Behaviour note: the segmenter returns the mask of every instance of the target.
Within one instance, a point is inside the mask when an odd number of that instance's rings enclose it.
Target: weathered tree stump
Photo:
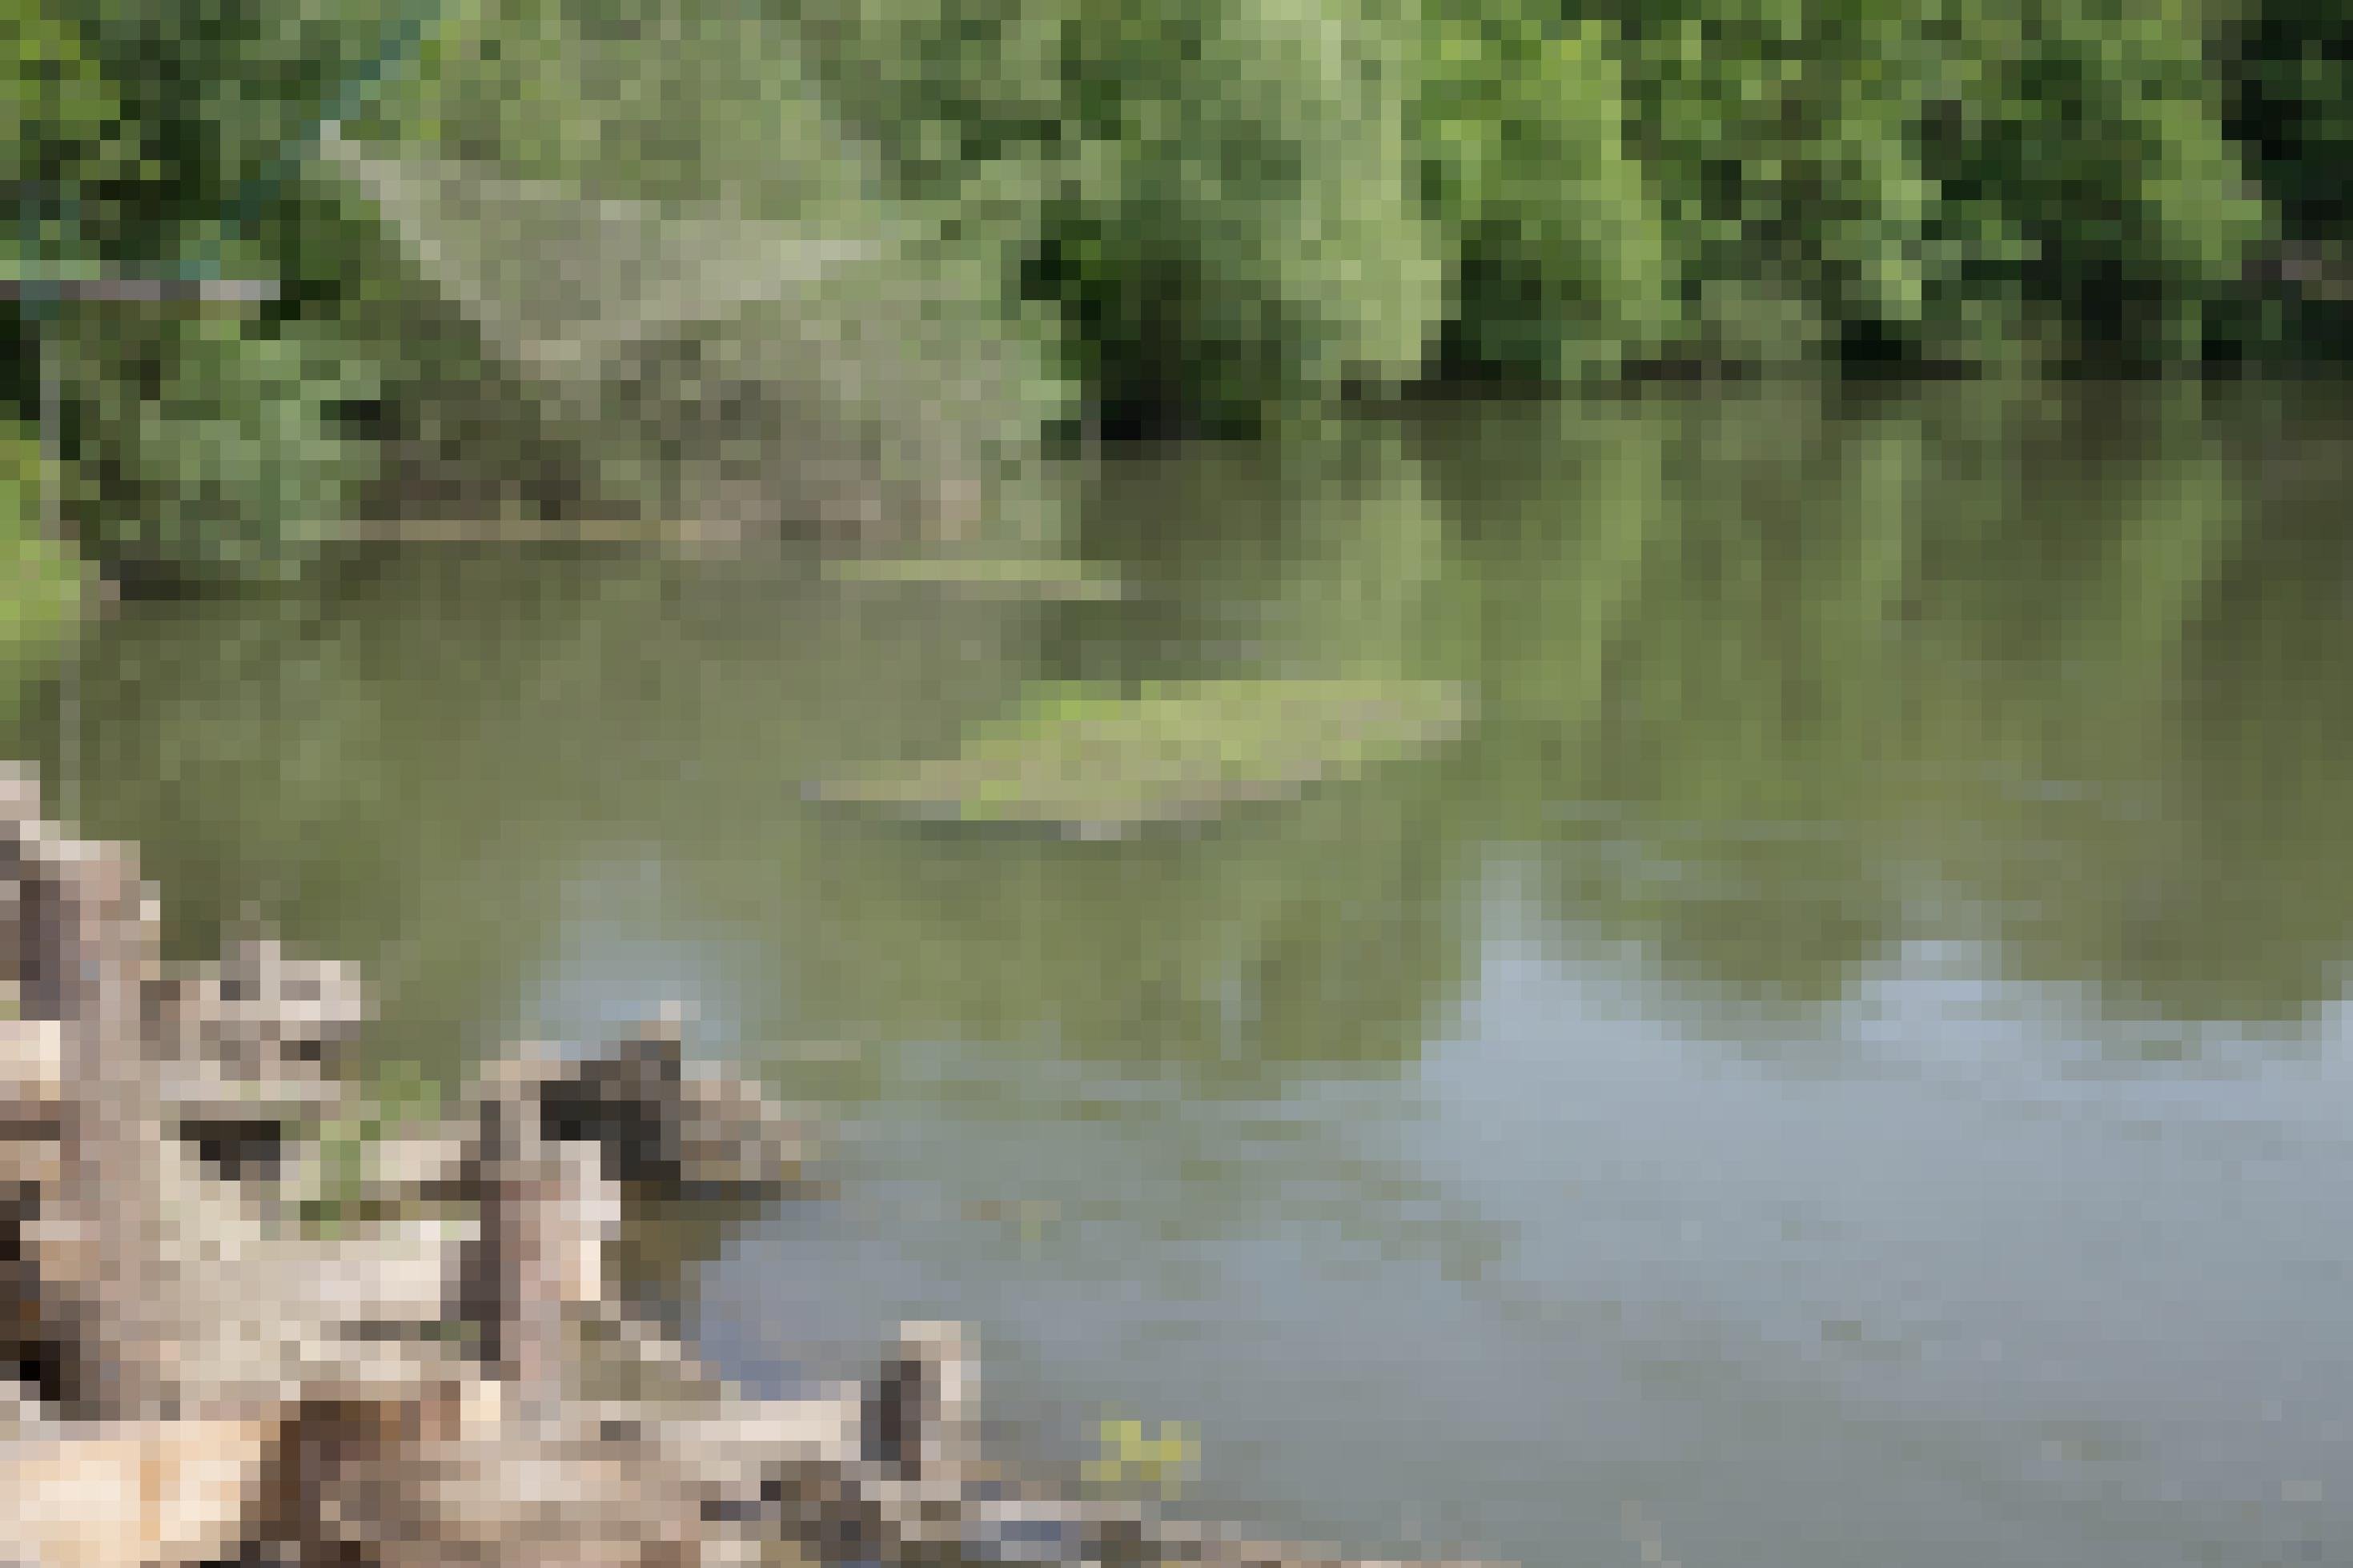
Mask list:
[[[16,1217],[14,1253],[30,1275],[35,1321],[50,1363],[51,1394],[84,1415],[114,1418],[154,1417],[173,1413],[173,1367],[181,1330],[173,1283],[153,1243],[173,1220],[166,1197],[171,1176],[163,1104],[140,1059],[145,981],[154,973],[159,945],[159,913],[128,849],[67,839],[38,816],[38,790],[21,772],[0,785],[0,950],[21,1018],[58,1025],[62,1094],[58,1105],[58,1173]]]
[[[943,1321],[902,1323],[895,1350],[873,1384],[866,1405],[865,1456],[898,1477],[930,1479],[954,1476],[971,1458],[971,1423],[976,1375],[966,1332],[961,1324]]]
[[[603,1249],[620,1217],[618,1194],[603,1173],[601,1154],[596,1145],[559,1142],[544,1136],[540,1090],[551,1069],[546,1053],[528,1047],[488,1074],[478,1099],[474,1181],[480,1213],[477,1239],[460,1270],[459,1315],[477,1329],[483,1364],[512,1391],[521,1411],[536,1423],[551,1418],[564,1394],[567,1313],[604,1298]]]
[[[540,1084],[545,1137],[596,1142],[606,1152],[606,1168],[617,1180],[659,1194],[711,1198],[773,1195],[792,1186],[807,1155],[806,1132],[751,1085],[734,1076],[687,1066],[679,1024],[667,1018],[646,1026],[598,1055],[547,1073]]]

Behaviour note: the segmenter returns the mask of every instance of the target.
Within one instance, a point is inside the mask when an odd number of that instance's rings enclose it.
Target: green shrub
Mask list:
[[[2353,357],[2353,13],[2328,0],[2263,0],[2252,6],[2235,39],[2236,66],[2232,81],[2233,131],[2245,148],[2247,161],[2278,207],[2278,226],[2266,247],[2263,297],[2245,306],[2260,346],[2300,357]],[[2313,268],[2331,272],[2334,287],[2314,287]]]
[[[2100,349],[2165,361],[2196,357],[2210,307],[2237,285],[2246,247],[2263,227],[2263,205],[2246,194],[2215,76],[2204,68],[2205,29],[2174,7],[2085,0],[1948,0],[1926,5],[1886,0],[1701,0],[1677,7],[1632,7],[1622,16],[1641,144],[1660,184],[1696,347],[1740,357],[1795,357],[1871,345],[1910,356],[1977,362]],[[1775,300],[1786,321],[1761,336],[1752,325],[1756,300]]]
[[[1252,426],[1266,409],[1313,404],[1351,384],[1393,384],[1419,374],[1445,316],[1443,237],[1419,211],[1403,93],[1410,48],[1399,31],[1348,5],[1280,7],[1231,0],[1165,0],[1141,6],[1087,0],[1065,34],[1066,131],[1071,139],[1062,201],[1051,207],[1042,237],[1045,290],[1071,314],[1099,400],[1113,408],[1187,410],[1211,428]]]
[[[332,297],[341,283],[301,289],[334,270],[287,253],[298,206],[309,200],[289,159],[340,79],[380,39],[381,19],[344,6],[324,19],[311,7],[272,0],[220,5],[208,0],[136,0],[68,15],[37,0],[0,72],[17,133],[14,169],[32,226],[16,225],[7,240],[11,269],[80,275],[188,270],[289,283],[287,301],[248,316],[194,315],[139,303],[16,304],[9,325],[22,350],[8,394],[20,418],[36,415],[36,368],[51,370],[61,402],[57,434],[68,462],[66,520],[88,550],[127,574],[172,577],[279,576],[300,568],[312,542],[345,511],[345,485],[362,472],[367,452],[336,429],[336,400],[373,395],[364,358],[336,331]]]
[[[372,146],[511,180],[550,180],[554,209],[604,196],[742,214],[756,274],[768,223],[892,243],[895,264],[735,317],[662,322],[686,359],[761,344],[771,362],[826,342],[832,361],[791,395],[836,398],[847,444],[939,421],[906,418],[908,402],[984,407],[1023,427],[1055,416],[1067,384],[1111,426],[1244,430],[1437,369],[1562,384],[1653,354],[1772,365],[1848,360],[2188,363],[2222,348],[2329,354],[2353,350],[2353,310],[2282,278],[2350,263],[2353,27],[2324,0],[1608,0],[1564,10],[1526,0],[816,0],[784,10],[595,0],[447,0],[415,70],[346,127]],[[7,229],[9,261],[116,268],[200,262],[283,284],[282,302],[242,320],[178,321],[124,305],[40,321],[9,305],[6,396],[29,418],[37,363],[58,369],[75,525],[92,549],[134,570],[203,578],[296,571],[353,504],[372,448],[344,437],[340,409],[377,400],[409,435],[459,430],[515,470],[523,447],[607,460],[543,491],[655,507],[697,493],[626,443],[552,422],[469,332],[484,301],[415,262],[417,232],[379,219],[352,189],[296,176],[307,131],[375,62],[412,0],[127,0],[98,8],[26,0],[0,60],[1,170],[55,224]],[[729,400],[786,373],[739,369],[653,390],[671,426],[636,422],[650,452],[680,447],[689,429],[720,447]],[[627,315],[629,291],[607,277],[586,314]]]
[[[330,335],[297,325],[259,333],[244,320],[205,315],[157,321],[122,319],[127,312],[99,304],[70,310],[57,331],[78,439],[70,511],[86,549],[132,577],[224,581],[264,580],[297,574],[339,528],[351,486],[370,472],[369,450],[337,429],[334,404],[375,391],[366,365],[351,363]]]
[[[83,570],[68,547],[47,536],[43,516],[46,488],[56,479],[52,467],[43,459],[32,431],[0,427],[0,718],[14,717],[20,694],[60,648],[77,624],[85,581]]]
[[[1457,364],[1554,383],[1568,382],[1656,349],[1672,321],[1665,235],[1650,182],[1626,145],[1627,100],[1620,62],[1606,48],[1607,30],[1593,22],[1562,24],[1534,6],[1440,0],[1427,14],[1416,124],[1428,210],[1453,242],[1456,275],[1448,359]]]

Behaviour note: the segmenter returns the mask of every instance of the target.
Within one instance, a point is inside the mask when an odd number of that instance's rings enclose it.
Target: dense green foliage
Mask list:
[[[1105,429],[1232,429],[1435,376],[1568,384],[1651,364],[2185,365],[2348,353],[2353,23],[2324,0],[818,0],[794,10],[696,0],[446,0],[446,4],[16,0],[1,70],[15,268],[191,266],[280,280],[283,300],[246,315],[194,320],[133,305],[14,310],[9,398],[31,418],[39,362],[57,370],[77,530],[103,556],[168,570],[283,571],[352,513],[387,440],[470,447],[478,465],[578,467],[542,504],[692,509],[712,494],[659,468],[688,430],[753,444],[828,398],[855,404],[845,451],[970,407],[1035,424],[1074,406]],[[321,163],[311,132],[332,114],[379,159],[432,159],[537,185],[543,207],[613,196],[735,216],[747,268],[779,249],[762,224],[887,242],[892,258],[782,311],[731,294],[600,384],[596,426],[538,416],[565,400],[516,368],[496,310],[420,261],[467,221],[501,254],[490,219],[399,212]],[[983,365],[1024,394],[939,395],[941,363]],[[856,364],[856,391],[806,370],[813,350]],[[558,255],[508,242],[530,292]],[[398,44],[405,19],[428,24],[412,72]],[[710,369],[756,342],[765,369]],[[628,421],[652,432],[637,451],[606,435]],[[350,90],[388,65],[385,92],[364,102]],[[622,308],[584,283],[588,314]]]
[[[2353,164],[2353,13],[2329,0],[2270,0],[2258,7],[2242,37],[2242,68],[2236,76],[2232,127],[2277,205],[2275,242],[2267,251],[2267,270],[2287,285],[2292,305],[2274,309],[2264,323],[2277,338],[2337,361],[2353,356],[2353,179],[2347,172]]]
[[[1696,6],[1641,9],[1628,19],[1641,122],[1682,264],[1686,336],[1705,351],[1747,359],[1863,352],[1978,363],[2025,354],[2074,357],[2109,352],[2176,363],[2201,356],[2209,305],[2235,288],[2263,216],[2220,127],[2221,95],[2201,68],[2206,42],[2176,8],[2084,4],[2078,0],[1981,0],[1934,5],[1738,0]]]
[[[1669,224],[1648,175],[1629,147],[1625,72],[1600,22],[1563,25],[1536,5],[1434,0],[1429,8],[1417,111],[1426,204],[1455,247],[1456,300],[1446,342],[1448,368],[1477,368],[1550,381],[1568,380],[1667,345],[1676,321]]]
[[[369,455],[339,427],[343,402],[374,395],[374,368],[334,321],[336,296],[348,286],[335,258],[308,255],[318,201],[292,161],[343,76],[359,68],[387,20],[360,5],[335,7],[332,26],[306,7],[151,0],[89,8],[51,0],[16,0],[26,25],[13,58],[0,62],[0,96],[19,130],[10,171],[16,218],[5,255],[12,275],[87,277],[117,271],[268,279],[280,286],[280,301],[242,315],[30,298],[17,306],[15,331],[26,347],[9,389],[26,417],[37,407],[37,363],[54,371],[61,415],[58,433],[71,461],[68,511],[87,545],[127,569],[272,576],[301,566],[311,542],[344,515],[345,486]]]
[[[42,532],[43,489],[55,477],[31,441],[0,430],[0,722],[12,719],[33,668],[52,652],[52,644],[71,626],[79,606],[84,574],[69,552]]]

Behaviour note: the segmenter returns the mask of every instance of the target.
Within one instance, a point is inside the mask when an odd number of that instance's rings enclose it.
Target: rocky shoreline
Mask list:
[[[248,940],[207,964],[171,965],[160,958],[160,909],[128,846],[78,841],[46,818],[29,771],[0,771],[0,1283],[14,1379],[0,1379],[0,1564],[109,1568],[152,1564],[335,1564],[342,1568],[943,1564],[1218,1563],[1235,1568],[1343,1568],[1342,1554],[1164,1520],[1150,1507],[1074,1502],[987,1461],[976,1444],[976,1366],[959,1324],[907,1323],[873,1376],[789,1401],[750,1399],[618,1301],[606,1277],[605,1251],[632,1203],[771,1198],[805,1191],[813,1131],[738,1077],[689,1065],[674,1024],[655,1025],[581,1060],[520,1045],[480,1073],[457,1115],[429,1131],[373,1143],[330,1206],[351,1217],[323,1236],[301,1219],[327,1203],[322,1130],[354,1106],[343,1058],[372,1014],[366,987],[350,968]]]

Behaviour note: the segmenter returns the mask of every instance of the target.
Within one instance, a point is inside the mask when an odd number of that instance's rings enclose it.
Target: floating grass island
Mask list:
[[[959,557],[951,555],[918,558],[856,558],[829,563],[824,574],[830,582],[862,586],[911,587],[1066,600],[1109,602],[1124,598],[1127,587],[1121,580],[1087,563],[1062,558],[1008,557]]]
[[[812,796],[822,801],[892,807],[932,819],[1055,826],[1085,837],[1118,836],[1153,824],[1213,817],[1237,803],[1274,798],[1426,752],[1458,731],[1470,714],[1469,694],[1453,683],[1358,678],[1228,680],[1145,684],[1132,692],[1092,683],[1050,683],[1031,689],[1011,714],[975,726],[955,757],[849,771],[813,786]]]

